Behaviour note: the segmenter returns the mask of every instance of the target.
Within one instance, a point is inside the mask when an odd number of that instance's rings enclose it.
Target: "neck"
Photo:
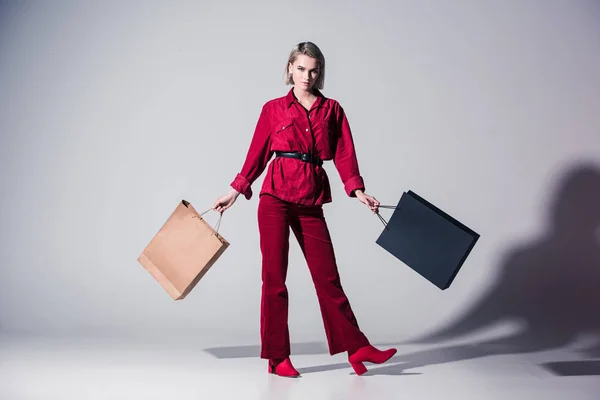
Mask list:
[[[300,101],[310,100],[315,97],[315,95],[312,90],[307,90],[301,89],[295,86],[294,87],[293,92],[297,99]]]

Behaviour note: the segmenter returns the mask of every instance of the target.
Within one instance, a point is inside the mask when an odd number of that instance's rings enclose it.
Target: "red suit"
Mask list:
[[[259,196],[258,219],[262,257],[261,358],[272,359],[289,357],[290,353],[288,324],[288,294],[285,282],[287,272],[290,228],[297,239],[305,257],[316,289],[331,355],[346,351],[353,351],[370,343],[360,330],[353,312],[341,285],[333,247],[321,205],[332,201],[330,185],[326,172],[321,166],[294,158],[278,157],[268,164],[276,151],[307,153],[326,161],[333,160],[349,197],[355,197],[354,190],[364,190],[364,183],[360,173],[350,128],[343,109],[337,101],[325,97],[315,89],[317,99],[308,111],[296,100],[292,88],[286,96],[270,100],[263,106],[245,162],[231,185],[248,199],[252,196],[251,185],[269,165]]]

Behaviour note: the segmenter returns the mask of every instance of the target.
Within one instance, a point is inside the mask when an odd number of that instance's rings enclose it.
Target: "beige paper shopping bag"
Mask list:
[[[229,243],[216,231],[202,217],[207,211],[200,215],[189,202],[182,200],[171,215],[146,247],[138,258],[139,263],[149,272],[174,300],[180,300],[185,298],[228,247]]]

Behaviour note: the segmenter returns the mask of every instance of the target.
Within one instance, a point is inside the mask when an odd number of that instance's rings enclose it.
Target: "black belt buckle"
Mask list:
[[[319,158],[317,157],[313,157],[310,153],[288,152],[276,151],[277,158],[278,157],[289,157],[298,159],[304,162],[314,164],[319,166],[323,166],[323,161]]]

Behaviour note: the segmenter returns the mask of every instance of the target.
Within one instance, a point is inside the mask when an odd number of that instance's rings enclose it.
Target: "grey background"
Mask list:
[[[481,234],[481,238],[450,290],[441,292],[374,244],[383,225],[361,203],[346,196],[334,165],[327,163],[335,201],[325,207],[337,254],[342,281],[363,330],[374,341],[399,341],[439,328],[481,303],[502,281],[510,255],[556,232],[554,217],[562,185],[579,176],[587,176],[569,207],[595,228],[597,203],[577,204],[597,192],[600,149],[600,7],[597,1],[511,1],[306,1],[44,2],[0,2],[0,331],[5,334],[138,337],[216,337],[228,343],[258,343],[260,292],[260,257],[256,219],[257,195],[249,201],[241,198],[223,217],[220,231],[233,245],[184,301],[174,303],[135,259],[182,198],[204,212],[225,192],[243,162],[262,103],[288,93],[282,77],[288,52],[297,42],[310,40],[321,46],[327,61],[324,95],[337,99],[348,113],[367,190],[384,204],[395,204],[404,190],[416,191]],[[517,329],[529,316],[502,310],[503,301],[518,292],[540,294],[524,301],[529,304],[580,290],[581,282],[598,283],[597,236],[586,249],[592,258],[581,260],[586,269],[572,269],[567,256],[558,274],[547,273],[543,261],[528,273],[529,261],[518,268],[522,276],[492,301],[498,314],[471,329]],[[294,342],[325,340],[314,288],[296,241],[292,240],[289,275],[291,336]],[[575,327],[574,337],[599,327],[594,323]],[[594,318],[585,307],[593,302],[578,303],[584,319]],[[587,175],[576,171],[582,165],[589,165]],[[252,187],[258,194],[263,176]],[[216,224],[216,212],[205,217]],[[541,277],[552,284],[539,287]],[[562,278],[580,276],[573,283]]]

